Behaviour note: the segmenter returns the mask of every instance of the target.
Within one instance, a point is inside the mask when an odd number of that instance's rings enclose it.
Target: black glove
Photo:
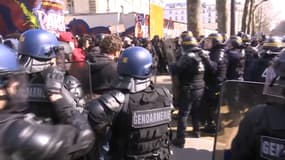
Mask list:
[[[56,67],[52,67],[47,70],[45,80],[45,85],[48,92],[48,94],[60,94],[62,90],[64,79],[65,72],[62,71]]]

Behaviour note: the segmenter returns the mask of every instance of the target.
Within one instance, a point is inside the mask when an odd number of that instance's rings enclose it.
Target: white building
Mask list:
[[[202,0],[202,21],[204,29],[204,33],[206,34],[217,30],[217,24],[216,20],[217,18],[216,5],[214,0],[211,1],[207,0]],[[184,1],[186,2],[178,3],[174,3],[166,4],[165,9],[165,18],[180,22],[187,23],[187,7],[186,0]],[[235,10],[236,16],[236,30],[239,31],[241,27],[241,22],[243,10],[243,4],[241,1],[237,1]]]
[[[135,20],[136,14],[149,14],[149,0],[65,0],[66,7],[65,10],[65,23],[67,24],[74,19],[82,19],[88,23],[89,27],[106,26],[111,26],[113,31],[115,27],[116,32],[121,32],[135,24]]]
[[[68,15],[88,14],[101,13],[112,13],[117,12],[126,14],[131,12],[142,13],[149,13],[149,0],[65,0],[66,8],[66,12],[64,12]]]
[[[181,2],[183,3],[174,3],[166,4],[165,7],[165,17],[166,19],[170,19],[174,21],[185,23],[187,23],[187,6],[186,2]],[[209,29],[209,32],[211,32],[217,28],[216,17],[216,11],[215,4],[211,4],[203,2],[202,5],[202,20],[204,28],[204,32],[207,34]]]

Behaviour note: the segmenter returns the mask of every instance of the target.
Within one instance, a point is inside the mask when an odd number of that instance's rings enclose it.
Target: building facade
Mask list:
[[[132,12],[141,13],[149,13],[149,0],[65,0],[66,7],[65,10],[65,14],[70,15],[90,14],[101,13],[114,13],[114,12],[127,14]]]
[[[203,0],[202,1],[202,21],[204,30],[204,34],[207,34],[217,30],[217,14],[215,1]],[[166,4],[165,11],[165,18],[175,21],[183,23],[187,23],[187,7],[186,0],[182,3],[174,3]],[[238,0],[235,5],[236,23],[236,30],[239,31],[241,27],[241,22],[243,11],[243,5],[242,1]]]
[[[187,6],[186,2],[182,2],[184,3],[174,3],[166,4],[165,7],[165,18],[168,19],[178,22],[187,24]],[[202,6],[202,21],[204,29],[205,34],[207,34],[209,32],[215,31],[217,27],[216,18],[216,11],[215,4],[211,3],[207,3],[203,2],[201,8]]]

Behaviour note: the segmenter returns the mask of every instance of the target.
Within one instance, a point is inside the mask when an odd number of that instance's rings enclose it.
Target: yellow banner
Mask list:
[[[150,38],[153,38],[155,34],[156,35],[159,35],[160,38],[163,37],[164,31],[164,10],[163,6],[151,3],[150,6]]]

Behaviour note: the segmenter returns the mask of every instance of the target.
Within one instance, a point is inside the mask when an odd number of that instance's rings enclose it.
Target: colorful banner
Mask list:
[[[64,0],[0,0],[0,34],[5,35],[12,33],[17,32],[21,33],[29,29],[34,28],[41,28],[56,32],[61,31],[65,31],[64,14],[63,9],[64,11]]]
[[[41,0],[41,4],[34,8],[33,11],[37,17],[40,25],[40,28],[55,32],[64,31],[65,31],[64,12],[64,0]]]
[[[164,9],[162,5],[156,2],[151,2],[150,5],[150,38],[152,38],[156,35],[160,36],[158,37],[163,37],[164,31]]]

